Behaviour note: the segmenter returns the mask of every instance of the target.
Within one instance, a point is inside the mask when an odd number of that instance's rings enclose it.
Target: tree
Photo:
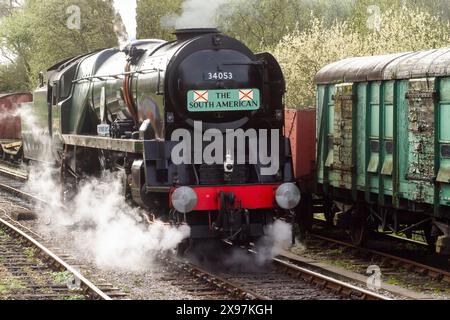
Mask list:
[[[30,22],[25,14],[23,10],[17,10],[8,17],[3,20],[0,26],[0,45],[3,56],[6,59],[12,64],[20,63],[23,64],[22,70],[24,70],[27,78],[31,72],[30,62],[32,53],[32,40],[33,36]]]
[[[118,40],[114,28],[114,24],[115,12],[112,1],[92,0],[47,0],[44,2],[37,0],[30,1],[30,5],[28,11],[34,32],[33,37],[33,54],[31,60],[31,64],[32,80],[41,71],[59,61],[78,55],[94,51],[103,48],[118,46]],[[77,6],[80,10],[79,21],[77,19]],[[80,22],[78,27],[76,22]]]
[[[290,0],[231,0],[224,4],[217,19],[219,28],[224,32],[240,40],[252,49],[257,50],[270,47],[276,44],[282,36],[295,28],[296,24],[303,24],[306,20],[302,18],[297,5],[300,1]]]
[[[427,0],[355,0],[353,5],[351,6],[350,19],[349,19],[356,31],[362,33],[370,33],[374,26],[373,23],[377,18],[388,11],[398,11],[419,9],[421,11],[426,12],[435,17],[437,17],[446,22],[450,20],[450,0],[435,0],[431,1]]]
[[[19,60],[18,60],[13,63],[6,64],[0,65],[0,92],[13,92],[28,91],[28,80],[26,72],[24,68],[24,64]]]
[[[19,0],[0,0],[0,19],[7,16],[10,16],[15,9],[19,7],[20,7],[21,1]]]
[[[99,49],[118,45],[117,37],[114,31],[114,24],[115,12],[112,0],[27,0],[21,9],[15,11],[8,17],[3,20],[0,27],[0,44],[14,55],[24,66],[28,76],[28,84],[30,89],[36,85],[38,72],[46,69],[59,61],[78,55],[94,51]]]
[[[311,13],[322,18],[324,22],[327,26],[333,24],[335,20],[345,20],[349,17],[353,0],[342,0],[338,1],[324,0],[317,0],[313,1],[307,0],[229,0],[221,9],[217,20],[219,28],[223,31],[237,38],[254,50],[269,50],[275,46],[283,36],[295,30],[305,30],[311,26]]]
[[[323,20],[315,17],[312,18],[312,26],[306,30],[296,30],[283,38],[275,48],[274,53],[282,65],[288,84],[287,105],[292,108],[301,108],[314,106],[315,100],[315,89],[314,78],[317,72],[324,66],[329,63],[353,56],[362,56],[383,54],[407,51],[415,51],[449,46],[450,40],[450,23],[442,21],[429,13],[418,8],[414,9],[403,8],[402,10],[390,9],[380,14],[379,30],[375,29],[368,31],[357,32],[351,22],[335,22],[331,27],[327,27]]]
[[[181,7],[182,1],[180,0],[163,1],[159,0],[138,0],[137,5],[137,38],[140,39],[151,38],[169,40],[174,39],[173,33],[175,28],[169,28],[162,23],[162,19],[167,16],[181,12]]]

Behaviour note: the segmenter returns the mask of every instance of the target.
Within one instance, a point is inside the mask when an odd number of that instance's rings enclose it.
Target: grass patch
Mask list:
[[[24,249],[24,252],[26,256],[28,262],[41,266],[45,265],[44,264],[36,255],[36,251],[34,248],[28,247]]]
[[[141,287],[143,284],[143,280],[139,278],[135,278],[133,282],[136,287]]]
[[[62,271],[64,272],[54,272],[52,275],[53,280],[58,284],[67,284],[73,280],[73,275],[71,272],[67,271]]]
[[[2,279],[2,281],[0,284],[0,294],[3,295],[7,294],[13,291],[17,291],[21,290],[26,289],[26,287],[19,279],[13,278],[5,278],[7,279]]]
[[[315,213],[314,216],[315,219],[321,220],[325,221],[326,220],[325,218],[325,214],[323,213]]]
[[[69,295],[71,296],[67,296],[62,299],[64,300],[84,300],[86,299],[85,296],[81,295]]]
[[[0,284],[0,295],[3,295],[9,292],[9,290],[7,286],[3,284]]]
[[[339,255],[343,254],[345,249],[343,248],[337,248],[335,249],[328,249],[328,252],[331,254],[335,255]]]
[[[390,278],[384,281],[384,282],[388,284],[395,285],[399,285],[401,283],[398,279]]]

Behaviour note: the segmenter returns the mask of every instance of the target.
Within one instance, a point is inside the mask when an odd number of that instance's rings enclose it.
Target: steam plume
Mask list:
[[[202,28],[217,27],[216,14],[219,8],[229,0],[216,0],[212,1],[204,0],[185,0],[182,5],[182,15],[172,14],[166,16],[161,19],[161,24],[165,27],[175,27],[176,29],[193,28]]]
[[[70,242],[69,249],[75,249],[87,259],[104,269],[115,269],[137,271],[148,269],[158,254],[162,252],[174,249],[191,233],[188,226],[175,227],[159,222],[152,224],[143,223],[144,210],[133,206],[126,202],[123,191],[123,181],[118,173],[104,173],[101,178],[88,178],[79,185],[77,194],[72,201],[63,205],[61,201],[61,187],[59,179],[59,168],[48,165],[34,165],[30,168],[29,178],[25,187],[27,191],[37,195],[48,203],[47,205],[36,208],[41,228],[46,234],[53,234]],[[27,107],[23,106],[20,110],[22,126],[27,128],[32,137],[44,145],[51,145],[47,134],[43,134]],[[47,149],[43,154],[52,155],[51,150]]]

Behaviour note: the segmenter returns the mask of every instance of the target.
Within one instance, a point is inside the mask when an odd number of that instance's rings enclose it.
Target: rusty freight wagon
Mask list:
[[[5,94],[0,94],[0,158],[16,157],[21,150],[22,143],[21,142],[21,121],[19,112],[20,104],[32,101],[32,95],[28,93],[7,93]]]
[[[318,191],[325,199],[326,219],[349,229],[354,243],[359,244],[364,240],[365,233],[372,228],[382,227],[386,231],[411,237],[420,232],[441,253],[448,252],[450,240],[450,118],[450,48],[436,50],[346,59],[326,66],[316,75],[317,91],[317,183]]]
[[[308,108],[304,109],[286,109],[285,114],[285,136],[290,137],[294,169],[295,179],[302,193],[300,205],[296,209],[296,215],[298,224],[302,231],[312,228],[313,199],[315,171],[316,167],[315,161],[316,153],[316,108]]]

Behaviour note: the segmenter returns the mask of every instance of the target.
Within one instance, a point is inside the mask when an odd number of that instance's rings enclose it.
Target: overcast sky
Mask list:
[[[136,39],[136,30],[137,26],[136,19],[136,0],[114,0],[114,4],[117,11],[120,13],[128,34],[131,41]]]

